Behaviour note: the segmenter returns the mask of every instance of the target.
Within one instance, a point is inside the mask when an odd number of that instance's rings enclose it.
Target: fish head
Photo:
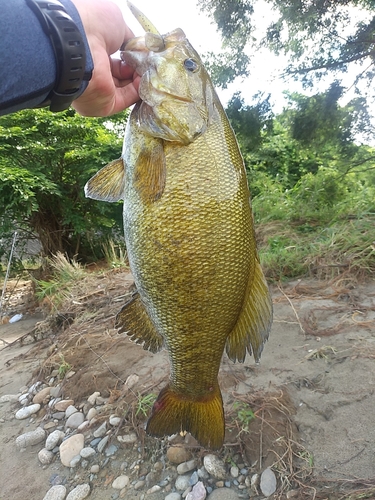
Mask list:
[[[139,94],[142,101],[138,109],[139,117],[139,126],[146,134],[169,141],[174,141],[187,145],[205,132],[214,112],[214,102],[216,94],[210,79],[198,54],[191,45],[181,29],[177,29],[165,35],[153,33],[147,33],[143,36],[132,39],[127,43],[121,55],[122,59],[136,71],[141,77],[139,89]]]

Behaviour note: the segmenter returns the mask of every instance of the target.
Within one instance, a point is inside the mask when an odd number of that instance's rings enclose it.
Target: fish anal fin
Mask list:
[[[258,259],[256,259],[254,274],[253,278],[249,283],[243,307],[237,322],[234,328],[227,339],[226,346],[226,352],[229,358],[233,361],[243,362],[246,356],[246,352],[253,353],[256,362],[258,362],[265,342],[268,338],[272,322],[272,300]]]
[[[119,333],[124,333],[137,344],[143,344],[143,348],[154,353],[158,352],[162,348],[163,342],[163,338],[156,330],[142,302],[138,292],[135,292],[132,297],[123,307],[116,317],[115,327],[119,329]]]
[[[122,200],[124,195],[125,183],[125,172],[123,160],[124,159],[120,158],[119,159],[112,161],[96,173],[86,184],[84,189],[86,197],[102,201],[115,202]]]
[[[153,202],[159,199],[162,195],[164,191],[166,179],[166,163],[164,149],[162,140],[156,140],[151,140],[151,144],[143,148],[140,152],[137,159],[134,172],[134,185],[140,196],[144,202]]]
[[[170,385],[166,386],[160,393],[153,407],[151,415],[147,423],[146,432],[151,435],[158,437],[169,435],[183,431],[190,432],[201,445],[207,448],[214,449],[218,449],[223,445],[225,428],[224,425],[224,415],[221,392],[217,383],[210,393],[206,397],[198,399],[190,398],[173,390]]]

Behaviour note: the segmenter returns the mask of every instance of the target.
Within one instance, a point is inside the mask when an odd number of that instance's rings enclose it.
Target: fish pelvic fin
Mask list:
[[[249,282],[245,299],[241,313],[235,326],[227,339],[226,346],[226,352],[229,358],[233,361],[243,362],[246,356],[246,352],[253,353],[256,362],[259,361],[264,344],[268,338],[270,329],[272,324],[272,301],[266,281],[261,267],[258,258],[255,260],[255,269],[253,279]]]
[[[166,162],[163,144],[162,140],[157,139],[152,141],[152,145],[149,145],[140,151],[136,163],[134,173],[134,185],[144,203],[153,202],[159,199],[162,195],[164,191],[166,180]]]
[[[115,202],[122,200],[124,196],[125,182],[125,172],[123,160],[124,159],[120,158],[119,159],[112,161],[96,173],[86,184],[84,188],[86,197],[102,201]]]
[[[135,292],[132,297],[123,307],[116,317],[115,327],[119,329],[119,333],[125,333],[133,341],[138,344],[143,344],[143,348],[154,353],[158,352],[163,347],[163,338],[157,331],[146,310],[142,302],[138,292]]]
[[[162,389],[153,407],[151,416],[147,423],[146,432],[153,436],[160,437],[184,431],[190,432],[195,439],[204,447],[212,449],[218,449],[223,445],[225,429],[224,414],[221,392],[217,382],[214,388],[210,391],[208,395],[200,399],[196,399],[187,396],[176,391],[169,385]]]

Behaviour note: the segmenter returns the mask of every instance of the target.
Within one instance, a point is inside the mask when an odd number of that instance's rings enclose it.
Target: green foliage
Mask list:
[[[60,251],[72,257],[76,255],[86,259],[101,254],[101,238],[110,235],[115,227],[121,228],[121,204],[107,204],[93,201],[85,198],[83,188],[88,179],[105,164],[120,154],[122,138],[114,131],[121,128],[118,116],[113,121],[113,126],[108,125],[110,120],[86,118],[81,117],[71,110],[55,114],[43,109],[38,110],[26,110],[0,118],[0,210],[1,234],[4,235],[16,226],[36,234],[41,242],[45,255],[53,255]]]
[[[251,422],[255,419],[255,415],[253,411],[250,406],[246,403],[242,402],[234,402],[233,407],[236,413],[236,417],[241,427],[241,431],[245,432],[249,432],[249,426]]]
[[[136,416],[141,415],[145,416],[143,417],[148,417],[149,413],[152,408],[155,401],[156,401],[157,395],[152,393],[145,395],[138,394],[138,396],[136,408]]]

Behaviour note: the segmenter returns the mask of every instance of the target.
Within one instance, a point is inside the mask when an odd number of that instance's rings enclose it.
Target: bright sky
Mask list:
[[[221,48],[221,41],[220,36],[210,18],[200,11],[196,4],[196,0],[185,0],[181,3],[174,0],[134,0],[133,2],[149,19],[162,34],[169,32],[176,28],[182,28],[190,42],[200,54],[210,51],[220,52]],[[278,70],[282,69],[283,61],[275,56],[264,51],[253,56],[253,69],[249,78],[244,81],[238,80],[226,90],[217,90],[224,105],[236,91],[240,91],[246,102],[250,103],[252,96],[261,90],[266,93],[270,92],[273,96],[272,101],[279,103],[277,111],[281,111],[283,101],[282,92],[287,87],[277,76]],[[123,0],[117,0],[123,12],[125,20],[130,27],[137,36],[143,34],[143,30],[130,12]],[[265,11],[257,14],[257,24],[264,25],[269,22],[270,11],[265,3]],[[289,89],[303,91],[300,85],[290,82]]]
[[[196,4],[196,0],[185,0],[181,2],[174,0],[133,0],[134,4],[144,13],[162,34],[169,32],[176,28],[182,28],[189,40],[199,54],[210,51],[219,52],[221,48],[221,40],[211,19],[199,10]],[[276,113],[281,112],[286,102],[282,94],[283,90],[295,91],[307,94],[310,93],[303,89],[301,84],[291,78],[285,81],[279,77],[286,64],[286,59],[264,50],[251,55],[252,67],[250,76],[244,80],[239,79],[229,86],[227,90],[218,89],[218,94],[224,106],[236,91],[240,91],[245,101],[249,104],[253,96],[260,91],[271,94],[271,101]],[[143,35],[143,30],[133,16],[127,7],[125,0],[116,0],[122,9],[125,20],[136,35]],[[269,24],[272,14],[269,4],[265,3],[256,13],[256,26],[261,30]],[[326,90],[329,84],[322,83],[319,88],[314,88],[313,93]],[[345,101],[349,100],[352,96],[347,95]],[[348,81],[349,86],[353,83]]]

